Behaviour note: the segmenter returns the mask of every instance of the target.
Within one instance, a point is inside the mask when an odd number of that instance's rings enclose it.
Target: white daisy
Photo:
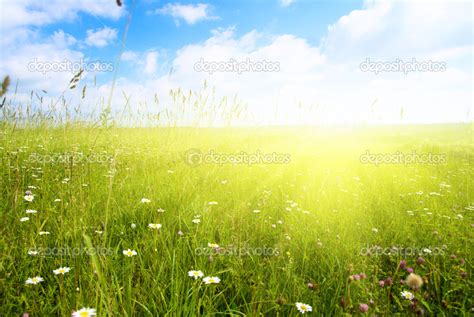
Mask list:
[[[48,235],[51,233],[47,231],[41,231],[40,230],[39,235]]]
[[[26,284],[32,284],[34,285],[42,282],[45,280],[41,277],[39,276],[35,276],[37,277],[29,278],[26,280]]]
[[[312,307],[310,305],[299,302],[298,301],[295,305],[298,310],[299,311],[303,314],[307,313],[305,312],[310,312],[312,311]]]
[[[152,229],[159,229],[163,226],[160,224],[155,224],[152,223],[148,224],[148,227]]]
[[[142,198],[141,201],[141,203],[146,204],[152,203],[151,202],[151,200],[147,198]]]
[[[161,208],[158,208],[157,211],[158,212],[163,213],[161,212],[165,212],[165,210]]]
[[[32,202],[34,200],[34,196],[32,195],[25,195],[24,197],[25,201]]]
[[[20,222],[25,222],[29,220],[31,218],[27,217],[22,217],[21,219],[20,217]]]
[[[206,283],[204,284],[218,284],[220,281],[221,280],[217,277],[206,277],[202,280]]]
[[[203,276],[203,272],[198,270],[199,271],[193,270],[192,270],[188,272],[188,276],[193,277],[195,278],[193,279],[197,279]]]
[[[191,221],[195,224],[198,224],[202,221],[200,219],[196,218]]]
[[[131,257],[137,255],[137,252],[134,250],[129,249],[127,250],[123,250],[123,254],[128,257]]]
[[[55,270],[53,270],[53,273],[56,275],[63,274],[63,275],[71,270],[70,269],[69,267],[61,267]]]
[[[26,212],[28,214],[36,214],[37,212],[37,210],[29,209],[27,209]]]
[[[215,249],[219,248],[219,245],[215,243],[208,243],[208,247]]]
[[[29,250],[28,253],[28,255],[34,256],[38,255],[39,252],[35,250]]]
[[[96,310],[92,308],[81,308],[81,309],[77,311],[72,313],[72,317],[87,317],[96,316]]]

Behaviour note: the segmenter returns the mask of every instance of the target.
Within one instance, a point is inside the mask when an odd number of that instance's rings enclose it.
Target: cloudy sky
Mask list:
[[[169,89],[202,91],[204,82],[215,89],[217,99],[227,95],[231,100],[236,95],[249,114],[241,124],[263,125],[272,124],[418,123],[465,122],[472,120],[473,36],[473,5],[471,1],[324,1],[298,0],[188,1],[172,2],[161,0],[125,0],[120,8],[113,0],[64,1],[60,0],[1,0],[1,53],[0,76],[10,75],[14,84],[18,81],[18,89],[14,97],[17,102],[28,102],[32,89],[47,101],[63,94],[74,105],[80,102],[85,109],[92,108],[108,98],[114,76],[116,81],[112,103],[113,109],[122,109],[127,95],[131,108],[142,109],[146,103],[149,111],[162,111],[170,106]],[[76,90],[68,90],[69,80],[80,65],[87,69]],[[86,98],[81,101],[81,87],[88,86]],[[131,20],[126,41],[122,46],[124,30]],[[222,67],[212,73],[206,67]],[[8,96],[13,97],[12,89]]]

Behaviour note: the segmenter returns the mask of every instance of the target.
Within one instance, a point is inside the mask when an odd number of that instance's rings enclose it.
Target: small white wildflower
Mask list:
[[[310,305],[299,302],[298,301],[295,305],[298,310],[299,311],[303,314],[307,313],[305,312],[310,312],[312,311],[312,307]]]
[[[31,284],[35,285],[40,283],[44,281],[45,280],[41,277],[39,276],[35,276],[37,277],[29,278],[27,279],[25,283],[27,284]]]
[[[192,270],[188,272],[188,276],[193,277],[195,278],[193,279],[199,279],[197,278],[203,277],[203,272],[201,271]]]
[[[220,281],[221,280],[217,277],[206,277],[202,280],[206,283],[204,284],[218,284]]]
[[[81,308],[80,310],[73,312],[72,317],[89,317],[96,316],[96,310],[92,308]],[[78,288],[77,290],[79,290]]]
[[[123,254],[128,257],[131,257],[137,255],[137,252],[134,250],[129,249],[127,250],[123,250]]]
[[[39,252],[35,250],[29,250],[28,253],[28,255],[35,256],[39,254]]]
[[[414,298],[414,296],[411,292],[407,291],[403,291],[402,290],[401,295],[404,299],[413,300]]]
[[[53,270],[53,273],[56,275],[63,274],[63,275],[71,270],[70,269],[69,267],[61,267],[55,270]]]

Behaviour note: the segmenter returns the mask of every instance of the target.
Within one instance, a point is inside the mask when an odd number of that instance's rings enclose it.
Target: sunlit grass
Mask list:
[[[96,308],[98,315],[131,316],[234,314],[280,316],[294,315],[310,304],[313,314],[326,316],[368,312],[381,315],[417,313],[456,315],[469,314],[472,307],[472,272],[473,152],[468,126],[398,127],[355,129],[266,128],[256,129],[198,129],[184,128],[150,129],[91,128],[81,127],[20,129],[4,124],[1,137],[2,227],[1,315],[10,316],[28,312],[32,316],[68,315],[84,307]],[[185,155],[189,149],[226,154],[245,152],[289,154],[290,162],[281,164],[190,164]],[[368,150],[372,153],[418,152],[445,155],[447,162],[440,164],[363,164],[360,157]],[[409,276],[409,268],[424,280],[417,291],[400,283]],[[45,281],[26,285],[25,280],[40,276]],[[407,300],[402,295],[403,290],[413,292],[415,300]],[[66,274],[54,274],[61,267],[71,268]]]

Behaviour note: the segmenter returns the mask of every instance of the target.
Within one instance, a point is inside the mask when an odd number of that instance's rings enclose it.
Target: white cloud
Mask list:
[[[187,45],[179,49],[170,61],[160,51],[126,52],[122,58],[137,63],[140,74],[153,75],[137,78],[120,78],[116,83],[113,103],[118,110],[123,106],[123,92],[131,96],[130,104],[135,108],[153,104],[156,93],[160,98],[159,110],[173,109],[168,90],[175,88],[201,90],[205,80],[216,92],[215,101],[224,96],[233,97],[236,93],[246,104],[251,118],[243,124],[315,124],[363,122],[389,123],[400,122],[400,109],[404,109],[403,122],[436,122],[465,120],[472,103],[472,18],[466,4],[438,2],[427,3],[402,1],[398,2],[368,1],[361,10],[356,10],[341,18],[328,28],[328,33],[320,45],[315,45],[302,38],[289,34],[273,36],[253,31],[238,37],[232,28],[215,30],[206,41]],[[10,48],[22,53],[0,64],[0,73],[7,64],[11,71],[26,76],[32,88],[47,84],[52,89],[67,78],[48,78],[35,74],[23,74],[25,61],[36,55],[58,57],[80,58],[80,53],[70,49],[75,41],[59,31],[43,46],[31,44]],[[379,73],[362,72],[358,66],[367,58],[374,60],[393,61],[397,58],[408,60],[415,57],[418,61],[439,60],[447,63],[446,72]],[[201,58],[206,61],[225,62],[232,58],[239,61],[249,59],[254,62],[269,61],[280,62],[280,72],[216,72],[212,75],[195,71],[194,66]],[[89,93],[91,98],[108,95],[111,84],[106,84]],[[163,66],[169,64],[174,70],[166,73]],[[34,37],[38,35],[26,32],[22,38]]]
[[[156,73],[158,64],[157,65],[159,55],[158,52],[154,51],[149,51],[151,52],[146,53],[145,58],[145,63],[144,70],[145,74],[150,75],[152,75]]]
[[[295,0],[279,0],[279,3],[281,7],[287,7],[291,5],[293,3],[294,3]]]
[[[328,28],[328,33],[320,46],[311,45],[304,39],[291,35],[281,35],[271,38],[255,31],[250,32],[241,37],[236,37],[233,29],[222,29],[214,31],[209,39],[201,43],[194,43],[181,48],[171,63],[173,70],[171,77],[167,74],[155,79],[146,81],[134,88],[141,98],[152,100],[155,92],[166,97],[168,89],[175,88],[200,90],[205,79],[210,86],[215,86],[219,97],[237,95],[247,103],[255,124],[304,123],[308,124],[364,122],[395,123],[400,122],[401,107],[404,114],[402,122],[442,122],[465,121],[472,103],[471,86],[472,71],[470,67],[472,55],[472,38],[468,35],[472,25],[469,10],[461,5],[448,6],[443,2],[424,3],[371,1],[366,3],[363,9],[354,11],[340,19]],[[446,72],[412,72],[407,74],[395,72],[377,74],[360,71],[360,63],[369,57],[373,60],[393,61],[397,58],[408,61],[414,58],[421,62],[436,58],[448,64]],[[279,61],[281,66],[278,73],[250,72],[240,74],[228,72],[216,72],[212,75],[194,71],[194,65],[202,58],[206,61],[228,61],[231,57],[241,62],[248,58],[252,61]],[[451,21],[449,26],[444,27],[436,21]],[[430,16],[435,15],[437,19],[420,20],[424,16]]]
[[[132,61],[137,61],[138,57],[138,54],[136,52],[130,51],[124,51],[121,56],[121,60],[125,61],[129,61],[134,62]]]
[[[100,47],[104,47],[108,45],[115,40],[116,40],[117,36],[117,31],[118,30],[107,27],[105,27],[100,29],[92,30],[91,29],[87,30],[87,36],[85,42],[87,45],[91,46]]]
[[[192,25],[200,21],[218,19],[210,14],[211,8],[209,4],[202,3],[194,4],[189,4],[187,5],[176,3],[173,4],[169,3],[162,8],[161,8],[154,11],[155,14],[169,15],[176,19],[177,23],[179,23],[179,20],[184,20],[188,24]]]
[[[71,21],[75,20],[80,12],[98,17],[116,19],[122,16],[124,12],[124,7],[118,7],[114,1],[106,0],[87,0],[75,1],[53,0],[44,1],[28,0],[2,0],[2,18],[0,24],[0,29],[8,29],[29,26],[40,26],[62,21]]]

